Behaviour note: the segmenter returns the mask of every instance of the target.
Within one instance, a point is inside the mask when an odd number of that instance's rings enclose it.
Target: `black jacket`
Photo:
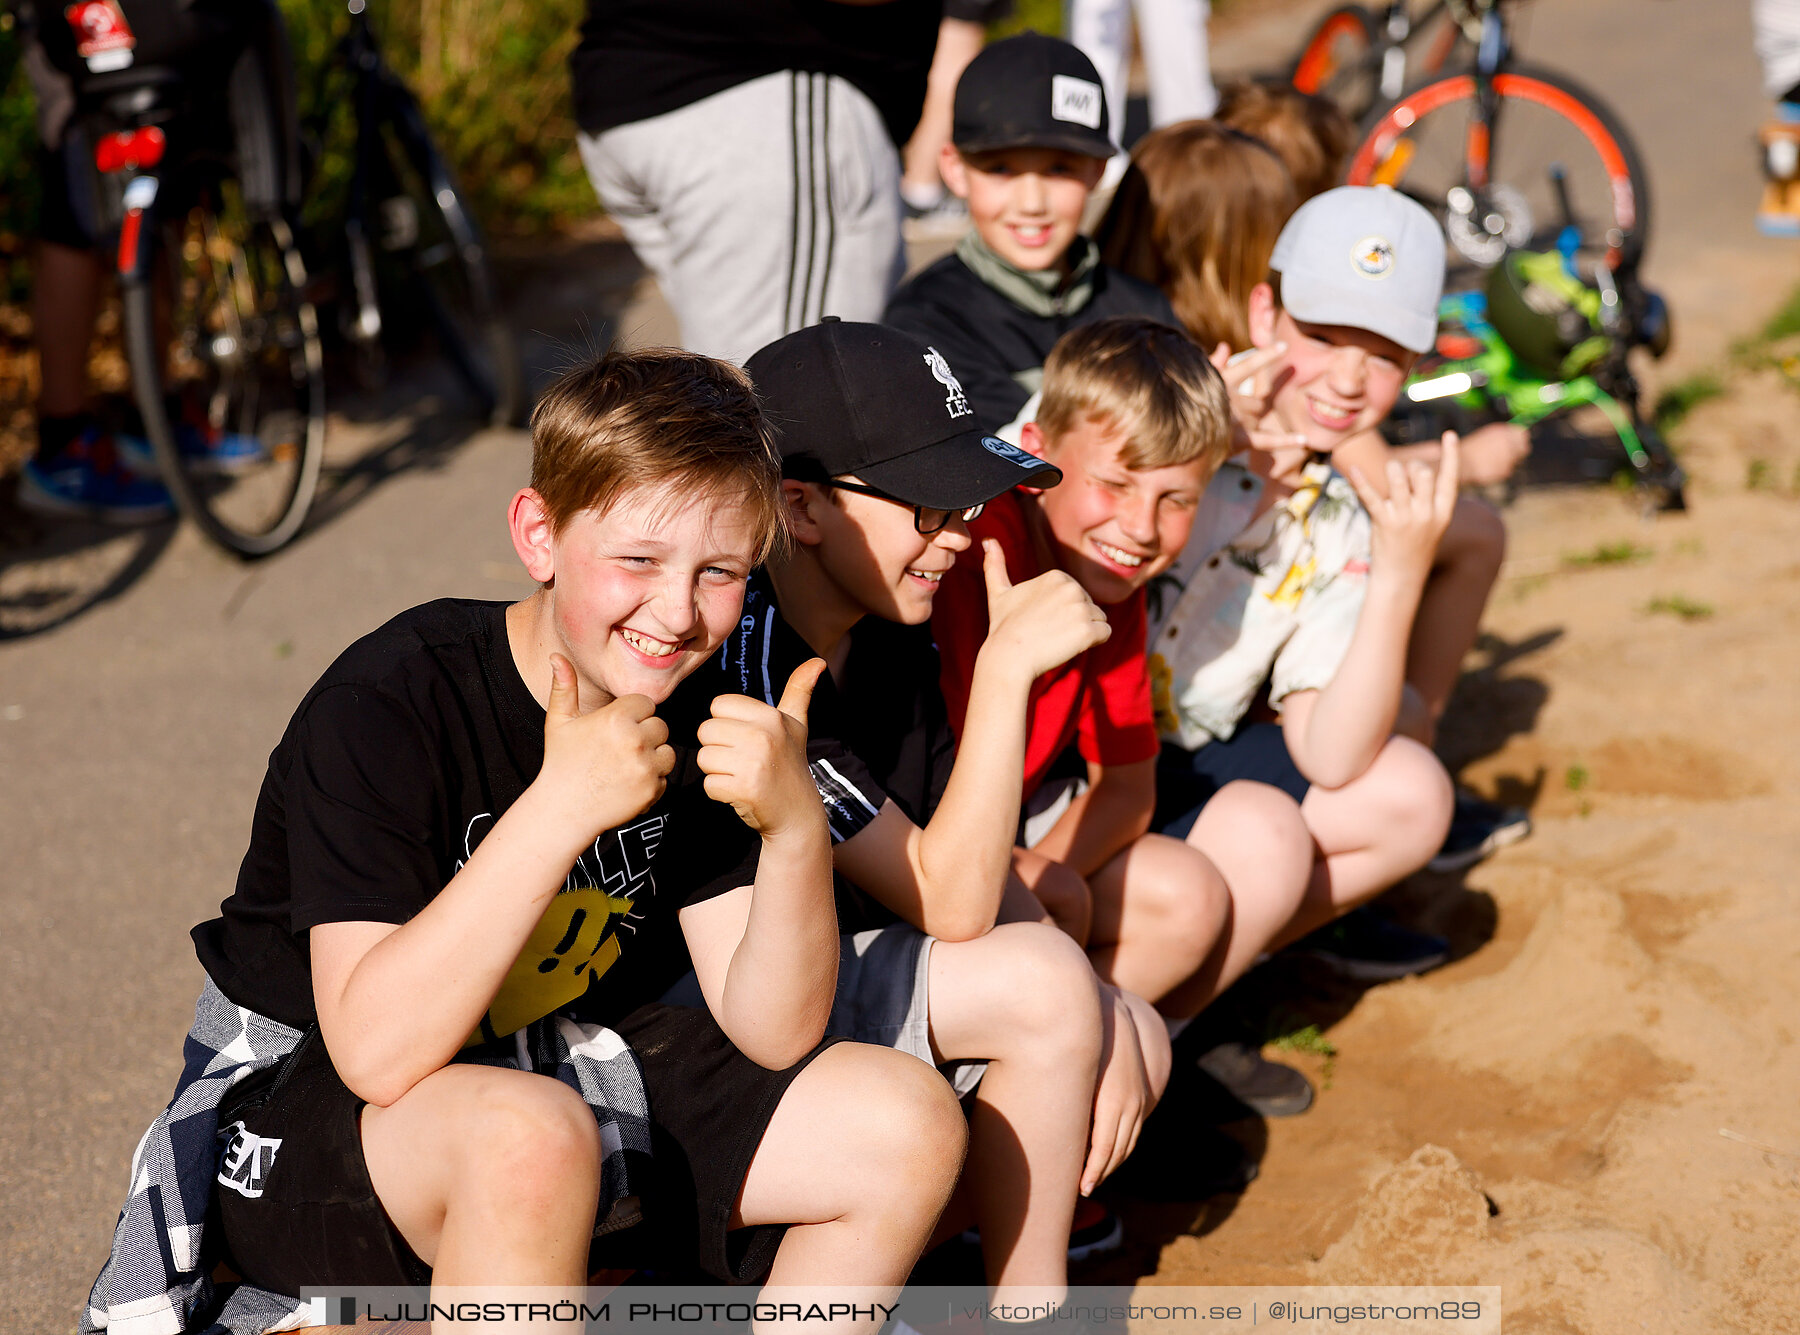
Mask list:
[[[1091,296],[1073,312],[1039,316],[986,283],[953,252],[922,271],[894,293],[883,320],[940,350],[956,375],[985,429],[995,432],[1012,421],[1040,384],[1043,363],[1055,341],[1071,328],[1108,316],[1135,315],[1159,320],[1178,328],[1181,324],[1167,299],[1158,288],[1100,264],[1092,271]]]

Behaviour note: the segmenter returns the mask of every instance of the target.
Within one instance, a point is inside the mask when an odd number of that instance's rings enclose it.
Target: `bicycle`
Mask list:
[[[1685,475],[1654,424],[1641,410],[1641,389],[1630,361],[1639,348],[1661,357],[1670,345],[1670,322],[1662,298],[1639,283],[1634,265],[1615,270],[1600,265],[1584,280],[1577,267],[1578,236],[1570,222],[1554,252],[1512,252],[1489,272],[1482,290],[1445,295],[1441,307],[1437,348],[1416,366],[1404,392],[1403,434],[1434,439],[1448,424],[1464,430],[1466,421],[1440,421],[1436,409],[1507,419],[1527,428],[1583,407],[1594,407],[1605,417],[1651,510],[1685,510]]]
[[[133,397],[156,466],[177,505],[210,539],[243,556],[265,556],[294,538],[305,520],[321,473],[325,431],[323,352],[293,223],[298,197],[291,101],[286,94],[286,33],[272,4],[157,6],[143,32],[135,32],[115,0],[79,0],[64,11],[68,28],[43,27],[28,4],[19,8],[74,84],[76,121],[92,172],[81,185],[105,247],[114,253]]]
[[[386,380],[388,343],[400,345],[424,331],[405,324],[407,314],[425,312],[440,348],[485,418],[496,425],[517,425],[525,411],[524,375],[511,331],[499,315],[483,242],[471,212],[427,128],[416,96],[385,62],[366,13],[365,0],[348,0],[349,25],[321,72],[314,114],[305,127],[305,140],[316,156],[330,136],[335,108],[348,106],[354,117],[354,147],[342,231],[341,269],[351,280],[339,325],[355,354],[359,380],[371,387]]]
[[[1415,15],[1406,0],[1391,0],[1378,15],[1366,5],[1351,2],[1330,10],[1314,27],[1288,70],[1288,81],[1298,90],[1332,99],[1353,122],[1361,122],[1376,105],[1396,99],[1409,83],[1409,69],[1431,75],[1464,62],[1469,48],[1464,29],[1446,0],[1434,0]],[[1408,49],[1430,34],[1414,67]]]
[[[1393,185],[1433,210],[1456,253],[1475,268],[1491,268],[1509,251],[1554,247],[1566,213],[1577,223],[1584,257],[1596,258],[1615,271],[1635,265],[1642,255],[1650,225],[1650,197],[1641,157],[1619,118],[1595,95],[1560,73],[1515,62],[1505,18],[1505,0],[1461,0],[1477,33],[1472,70],[1427,78],[1369,117],[1345,173],[1347,185]]]

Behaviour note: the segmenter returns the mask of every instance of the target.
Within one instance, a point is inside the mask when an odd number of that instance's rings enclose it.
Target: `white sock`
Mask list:
[[[946,193],[946,188],[942,183],[918,184],[902,180],[900,188],[901,194],[906,203],[918,210],[926,210],[936,207],[943,199]]]

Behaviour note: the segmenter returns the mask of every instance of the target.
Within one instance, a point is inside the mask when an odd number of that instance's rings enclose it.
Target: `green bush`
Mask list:
[[[533,233],[595,213],[597,206],[578,159],[567,66],[584,10],[583,0],[391,0],[379,7],[378,32],[386,58],[423,100],[428,121],[488,230]],[[16,34],[0,27],[0,264],[7,264],[9,286],[22,281],[14,263],[37,212],[34,103],[23,69],[18,67]],[[320,72],[350,19],[343,2],[281,0],[295,54],[302,118],[315,118],[324,92]],[[349,117],[335,107],[308,207],[311,214],[329,216],[348,169]]]

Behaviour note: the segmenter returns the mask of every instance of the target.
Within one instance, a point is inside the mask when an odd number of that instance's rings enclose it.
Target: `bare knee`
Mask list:
[[[1387,840],[1413,864],[1413,871],[1422,865],[1440,848],[1451,821],[1454,799],[1453,784],[1442,763],[1427,748],[1405,737],[1394,737],[1385,744],[1368,774],[1379,802],[1379,822]]]
[[[518,1211],[539,1213],[580,1193],[597,1195],[603,1151],[593,1112],[575,1090],[553,1078],[509,1071],[505,1077],[483,1082],[461,1114],[458,1182],[468,1191],[490,1200],[504,1198]]]
[[[1223,786],[1207,804],[1188,839],[1225,872],[1235,898],[1241,891],[1231,873],[1240,866],[1251,868],[1259,898],[1288,900],[1295,907],[1304,893],[1317,850],[1298,803],[1285,792],[1269,784],[1238,779]]]
[[[1085,952],[1067,934],[1046,924],[1022,923],[1003,926],[990,935],[996,948],[982,963],[995,1004],[994,1028],[999,1037],[999,1056],[1029,1054],[1040,1060],[1049,1060],[1074,1072],[1083,1063],[1096,1065],[1101,1042],[1097,982]]]
[[[960,1173],[967,1141],[967,1126],[953,1089],[932,1066],[897,1050],[861,1044],[840,1044],[821,1056],[821,1064],[829,1057],[841,1092],[834,1097],[836,1117],[830,1133],[864,1157],[870,1171],[889,1193],[878,1208],[892,1208],[894,1191],[931,1210],[941,1209]]]
[[[1136,864],[1128,874],[1133,897],[1146,923],[1146,930],[1171,949],[1179,949],[1199,960],[1211,951],[1225,927],[1231,911],[1230,894],[1222,873],[1206,854],[1179,841],[1158,834],[1142,837],[1129,855]]]

